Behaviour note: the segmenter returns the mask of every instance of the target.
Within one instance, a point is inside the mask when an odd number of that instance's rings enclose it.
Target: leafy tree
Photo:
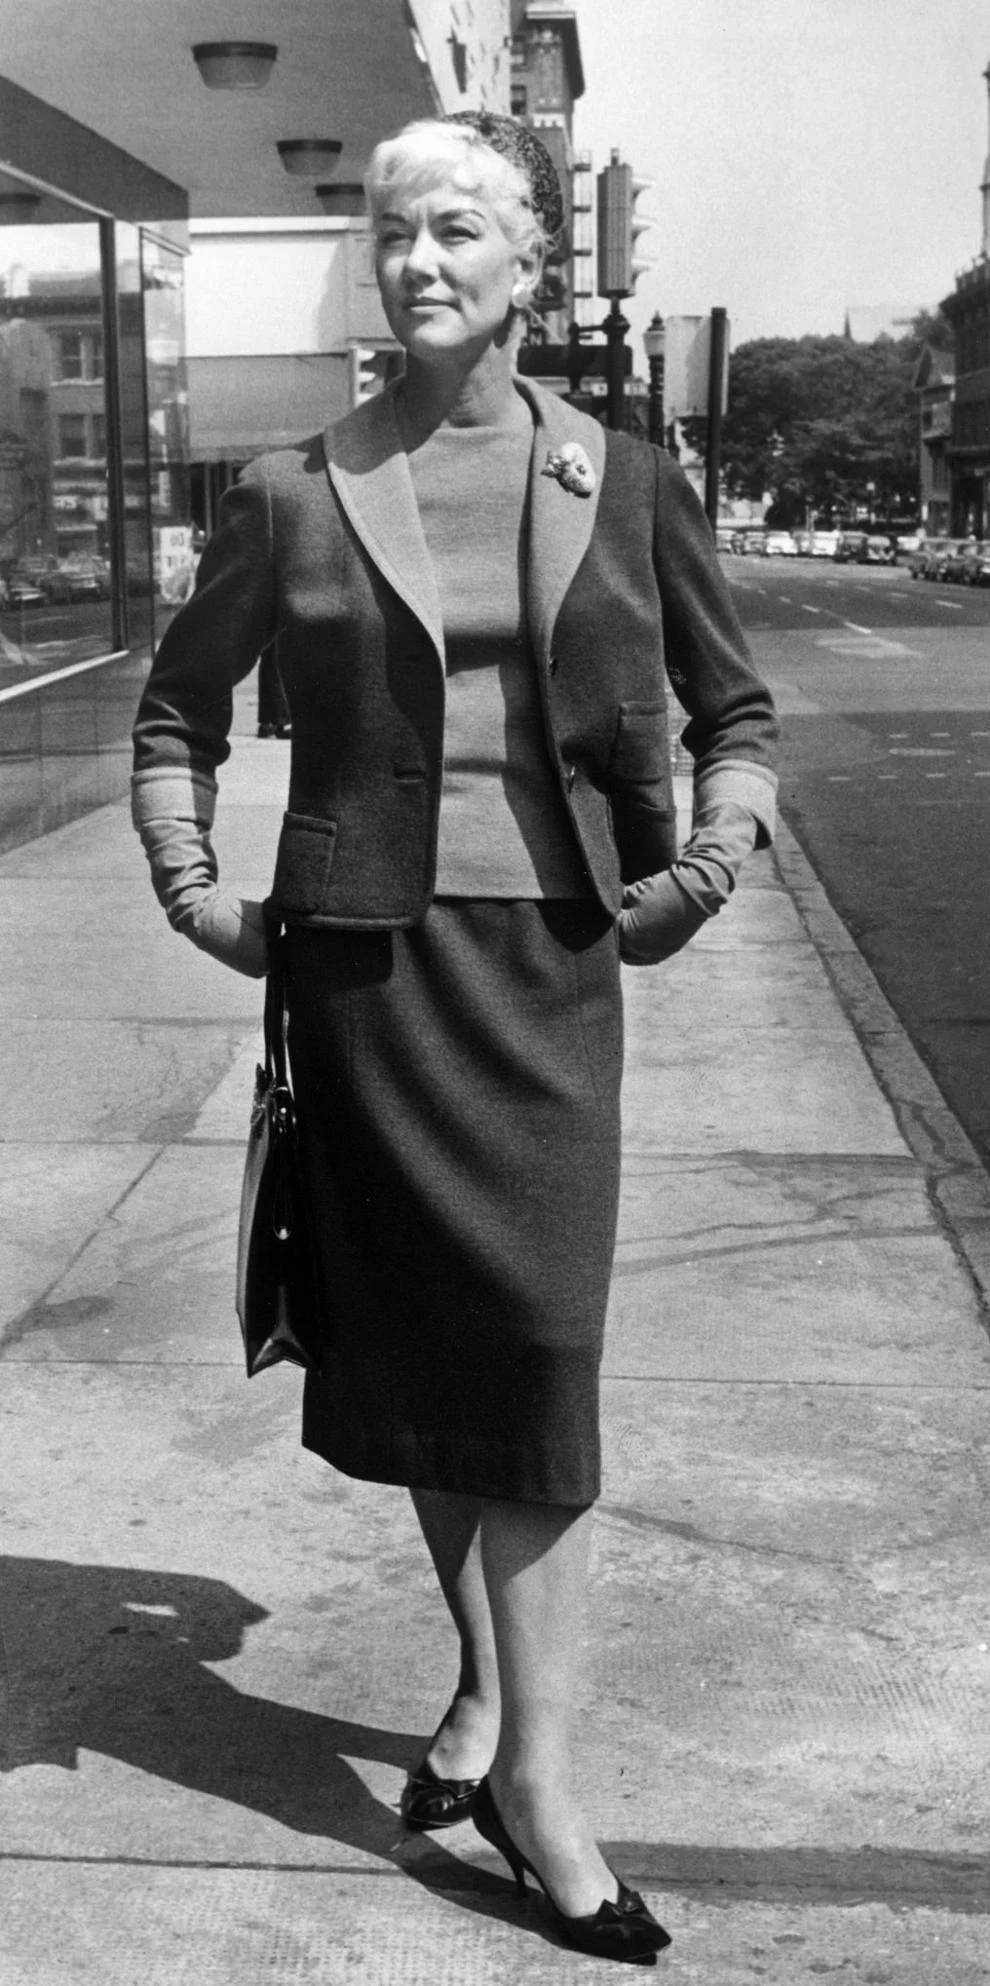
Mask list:
[[[759,339],[740,346],[730,360],[729,406],[722,427],[722,471],[729,494],[757,500],[771,493],[767,522],[783,526],[804,521],[809,507],[820,517],[839,522],[860,510],[883,516],[914,511],[917,499],[918,460],[917,407],[912,381],[923,345],[951,339],[951,330],[938,313],[922,313],[907,338],[858,344],[842,336]],[[690,445],[703,445],[705,421],[684,423]]]

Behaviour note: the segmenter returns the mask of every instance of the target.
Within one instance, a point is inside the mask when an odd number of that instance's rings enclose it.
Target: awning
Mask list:
[[[346,354],[318,354],[195,358],[187,360],[189,396],[190,455],[193,462],[225,461],[243,462],[268,449],[289,445],[319,430],[349,411],[349,368]]]

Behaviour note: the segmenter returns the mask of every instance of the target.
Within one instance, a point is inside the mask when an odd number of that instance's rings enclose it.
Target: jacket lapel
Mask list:
[[[518,379],[517,386],[532,408],[536,423],[529,489],[529,548],[527,582],[527,616],[535,651],[544,663],[549,659],[553,630],[561,606],[586,551],[593,531],[605,462],[605,436],[599,424],[528,379]],[[427,629],[442,662],[444,646],[440,601],[394,410],[393,392],[388,389],[326,430],[324,444],[329,478],[355,531],[382,574]],[[595,471],[595,488],[588,498],[568,492],[555,477],[542,474],[548,456],[569,441],[580,441]]]
[[[544,664],[549,660],[553,631],[561,606],[588,547],[594,527],[605,464],[605,436],[598,423],[530,380],[520,378],[516,384],[535,412],[536,424],[529,493],[529,558],[527,580],[527,615],[536,654]],[[595,472],[595,486],[590,496],[581,497],[565,489],[555,477],[543,474],[548,455],[570,440],[580,442]]]
[[[325,431],[324,446],[329,478],[358,537],[390,585],[425,626],[442,662],[444,646],[440,600],[415,498],[407,459],[396,422],[392,392],[386,390]]]

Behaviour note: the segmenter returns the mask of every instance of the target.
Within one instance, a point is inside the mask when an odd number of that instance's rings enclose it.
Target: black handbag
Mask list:
[[[281,938],[272,939],[273,963],[267,976],[264,1021],[265,1065],[257,1068],[241,1196],[237,1260],[236,1302],[249,1378],[283,1360],[315,1370],[318,1315],[314,1268],[304,1210],[294,1101],[287,1068],[285,978]]]

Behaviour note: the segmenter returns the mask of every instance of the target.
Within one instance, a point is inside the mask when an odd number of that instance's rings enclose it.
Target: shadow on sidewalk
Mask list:
[[[405,1768],[420,1754],[418,1734],[384,1731],[243,1693],[209,1667],[238,1655],[248,1629],[267,1619],[266,1610],[221,1581],[183,1574],[0,1556],[0,1623],[4,1661],[0,1684],[6,1698],[0,1732],[0,1769],[47,1764],[75,1771],[80,1750],[94,1751],[186,1788],[251,1808],[300,1833],[328,1837],[377,1854],[396,1837],[396,1817],[369,1793],[345,1759],[366,1758]]]
[[[511,1921],[555,1945],[551,1928],[516,1905],[505,1877],[449,1853],[438,1838],[406,1835],[395,1811],[371,1794],[349,1761],[364,1758],[406,1770],[423,1753],[424,1734],[383,1730],[242,1693],[208,1667],[238,1654],[247,1630],[267,1618],[267,1611],[221,1581],[198,1576],[0,1556],[0,1772],[42,1764],[74,1771],[80,1750],[97,1752],[170,1783],[262,1813],[294,1831],[384,1859],[425,1888],[448,1896],[466,1910]],[[749,1897],[830,1905],[879,1900],[895,1907],[932,1907],[977,1914],[986,1909],[984,1856],[942,1855],[893,1848],[785,1846],[754,1849],[646,1841],[601,1844],[628,1882],[726,1904]]]

